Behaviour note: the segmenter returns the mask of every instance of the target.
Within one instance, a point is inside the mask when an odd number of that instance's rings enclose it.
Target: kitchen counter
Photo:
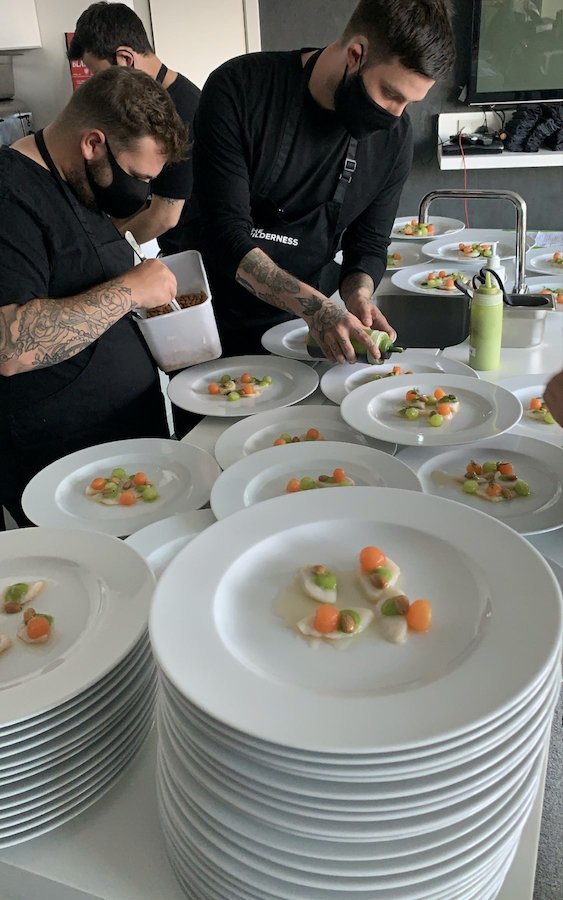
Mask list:
[[[89,810],[53,832],[0,853],[0,900],[186,900],[167,863],[158,822],[154,781],[156,737],[153,732],[135,760],[115,787]],[[550,374],[563,367],[563,311],[549,314],[544,345],[531,350],[503,350],[501,367],[497,372],[481,374],[491,381],[517,374],[535,373]],[[520,841],[519,849],[498,900],[532,900],[543,795],[543,785]],[[220,433],[236,421],[206,418],[189,435],[190,442],[211,452]],[[534,537],[531,542],[543,552],[563,564],[563,530],[546,535]],[[445,350],[446,356],[468,362],[467,344]],[[318,390],[306,403],[328,403]]]

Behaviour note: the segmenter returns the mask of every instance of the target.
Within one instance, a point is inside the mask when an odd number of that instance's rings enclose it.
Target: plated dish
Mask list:
[[[446,739],[497,716],[525,693],[559,651],[561,620],[560,592],[551,571],[538,552],[511,529],[481,511],[413,491],[378,488],[358,488],[340,491],[336,506],[333,491],[313,491],[266,501],[218,522],[195,539],[169,567],[157,586],[150,620],[151,643],[159,665],[181,694],[211,717],[259,739],[314,752],[357,753],[392,750]],[[370,641],[360,639],[343,654],[321,646],[312,665],[311,649],[288,629],[275,612],[275,604],[290,572],[324,559],[335,569],[346,569],[362,546],[392,548],[393,559],[401,565],[401,585],[407,596],[430,598],[436,627],[409,642],[407,654],[381,640],[376,654]],[[514,597],[542,595],[542,616],[532,603],[514,603]],[[197,596],[185,597],[186,579],[199,585]],[[187,627],[197,609],[198,630]],[[525,643],[527,654],[514,652]],[[499,559],[510,560],[510,565],[499,565]],[[207,677],[211,666],[217,677]]]
[[[397,456],[414,470],[420,479],[425,492],[456,501],[481,510],[507,524],[520,534],[536,534],[561,528],[563,524],[563,453],[550,444],[521,435],[508,434],[488,442],[470,444],[461,448],[447,447],[439,451],[414,448],[402,449]]]
[[[201,508],[209,499],[211,487],[220,471],[219,466],[210,454],[192,445],[171,440],[147,438],[106,443],[75,452],[49,465],[35,476],[25,489],[22,502],[27,516],[38,525],[65,527],[101,532],[123,538],[171,514]],[[141,489],[152,491],[145,503]],[[109,480],[99,474],[111,475]],[[99,497],[104,501],[93,503]]]
[[[516,425],[522,416],[522,405],[516,397],[504,388],[486,381],[453,375],[438,379],[432,372],[419,375],[398,377],[370,383],[355,390],[344,399],[341,406],[342,416],[349,425],[370,436],[410,446],[432,446],[465,444],[498,436]],[[408,416],[398,413],[408,406],[407,392],[418,391],[427,396],[433,396],[436,389],[456,397],[459,407],[454,415],[443,421],[430,422],[430,417]],[[430,427],[434,424],[441,427]]]
[[[397,239],[404,240],[428,240],[430,236],[438,237],[455,234],[466,229],[463,222],[459,220],[440,216],[430,216],[428,226],[419,226],[418,221],[418,215],[413,216],[401,217],[396,219],[393,225],[391,236]]]
[[[160,520],[144,528],[127,538],[125,542],[144,558],[151,568],[156,578],[160,578],[167,566],[192,539],[216,521],[215,517],[209,508],[176,515]]]
[[[0,611],[0,632],[9,636],[14,644],[1,658],[0,682],[2,690],[0,726],[4,727],[42,713],[60,705],[83,691],[110,671],[128,653],[143,634],[155,580],[146,563],[122,542],[101,533],[86,534],[78,529],[29,528],[4,532],[0,536],[0,592],[4,595],[11,585],[25,583],[32,585],[42,581],[41,589],[29,602],[38,611],[53,617],[54,625],[50,638],[34,646],[21,642],[17,636],[27,604],[17,614]]]
[[[312,428],[326,441],[352,443],[372,447],[392,455],[396,448],[390,444],[371,439],[352,429],[343,421],[339,410],[329,405],[321,406],[308,404],[301,407],[291,407],[274,410],[246,418],[234,424],[220,435],[214,449],[214,454],[221,468],[225,469],[239,460],[256,452],[271,448],[281,436],[293,438],[305,437]],[[364,368],[374,368],[365,364]]]
[[[527,278],[526,281],[531,293],[537,293],[544,294],[551,296],[555,299],[555,309],[559,311],[563,311],[563,272],[561,277],[537,277]]]
[[[420,246],[415,243],[404,240],[391,241],[388,248],[387,271],[392,271],[409,266],[417,265],[422,262],[423,257],[420,250]],[[342,250],[335,255],[335,261],[341,266],[343,259]]]
[[[312,367],[303,365],[297,361],[257,355],[226,358],[192,367],[180,373],[171,380],[168,387],[168,394],[172,402],[183,409],[203,415],[229,417],[249,415],[294,404],[310,395],[318,385],[318,376]],[[223,388],[226,393],[221,393],[221,379],[225,379],[228,374],[229,378],[228,386]],[[212,384],[218,387],[217,393],[210,394],[209,389]],[[246,388],[252,393],[248,396],[244,396]],[[242,381],[250,377],[250,382]]]
[[[503,379],[498,382],[499,386],[513,393],[521,403],[524,411],[523,415],[518,424],[514,429],[514,433],[554,444],[563,449],[563,428],[557,424],[549,424],[552,418],[548,418],[547,423],[544,415],[532,412],[531,406],[536,404],[538,398],[543,398],[545,386],[550,379],[551,375],[524,375]]]
[[[526,259],[526,266],[529,271],[544,273],[556,277],[563,274],[563,246],[557,246],[531,249],[527,252]]]
[[[468,285],[476,271],[475,267],[470,269],[466,266],[455,266],[455,272],[450,263],[444,265],[440,263],[432,269],[425,265],[402,270],[393,274],[391,280],[394,285],[406,291],[441,297],[452,294],[462,296],[462,292],[455,286],[454,282],[456,278]]]
[[[270,448],[242,459],[225,470],[217,481],[212,492],[210,505],[218,520],[240,510],[273,498],[300,493],[330,493],[336,507],[339,503],[341,495],[349,491],[341,489],[367,485],[397,487],[414,490],[421,490],[416,478],[408,467],[397,463],[391,455],[366,446],[327,441],[322,443],[303,443]],[[291,503],[296,498],[287,496],[287,502]]]
[[[332,402],[340,404],[349,393],[362,385],[395,377],[408,371],[414,374],[435,372],[440,379],[444,374],[467,375],[467,377],[478,378],[478,374],[468,366],[457,361],[449,359],[430,350],[407,350],[400,356],[400,372],[396,372],[397,364],[390,362],[384,363],[376,368],[366,363],[345,364],[333,367],[322,376],[320,386],[323,393]]]
[[[468,262],[469,255],[460,249],[460,242],[465,245],[480,244],[490,245],[496,242],[497,246],[497,255],[502,259],[512,259],[516,252],[515,244],[516,238],[514,232],[491,228],[492,229],[466,229],[463,234],[463,241],[450,240],[449,237],[440,237],[423,245],[422,252],[425,256],[440,260],[446,260],[458,263]],[[476,266],[486,265],[486,259],[480,255],[473,260]],[[527,246],[530,246],[530,239],[527,238]]]

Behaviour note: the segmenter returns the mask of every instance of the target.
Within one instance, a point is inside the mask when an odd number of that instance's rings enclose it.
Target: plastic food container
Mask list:
[[[548,310],[544,308],[540,309],[504,306],[503,323],[501,346],[505,348],[527,348],[537,346],[543,342],[546,318]]]
[[[222,350],[212,305],[211,293],[200,253],[194,250],[189,250],[160,259],[176,276],[178,285],[177,296],[203,294],[207,297],[204,302],[181,310],[147,318],[147,311],[143,310],[139,311],[140,317],[136,321],[159,368],[165,373],[219,358]]]

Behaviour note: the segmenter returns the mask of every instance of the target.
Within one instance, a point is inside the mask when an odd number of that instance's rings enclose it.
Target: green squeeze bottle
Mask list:
[[[493,281],[490,271],[486,271],[485,283],[474,292],[471,307],[470,319],[469,354],[469,365],[476,370],[486,371],[495,369],[499,367],[502,335],[503,315],[503,294]]]

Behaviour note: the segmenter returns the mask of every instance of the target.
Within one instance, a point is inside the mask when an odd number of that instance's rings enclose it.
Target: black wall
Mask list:
[[[458,40],[456,68],[448,81],[434,87],[424,102],[412,105],[409,109],[414,128],[416,145],[414,166],[403,193],[399,210],[400,215],[415,215],[420,199],[430,189],[463,187],[463,171],[440,171],[437,160],[437,113],[468,109],[456,100],[468,75],[472,0],[453,0]],[[355,5],[354,0],[259,0],[263,50],[271,50],[326,45],[338,37]],[[468,187],[517,190],[527,202],[529,228],[550,230],[563,229],[563,166],[562,167],[473,170],[468,171]],[[474,201],[469,204],[469,224],[473,227],[514,227],[514,214],[512,206],[506,202]],[[464,218],[462,201],[436,202],[432,206],[433,213]],[[496,120],[494,114],[488,113],[490,125]]]

